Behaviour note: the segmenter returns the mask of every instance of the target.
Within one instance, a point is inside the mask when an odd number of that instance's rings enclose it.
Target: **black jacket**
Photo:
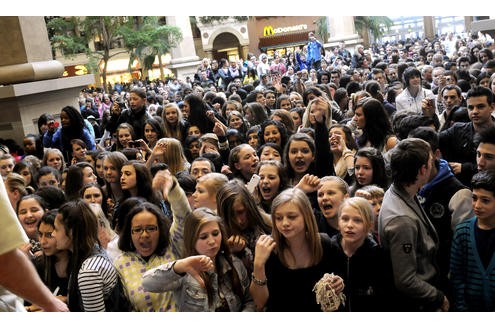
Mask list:
[[[345,311],[391,311],[390,297],[391,287],[393,282],[390,263],[387,259],[383,250],[372,237],[366,238],[363,245],[358,249],[352,257],[347,257],[341,245],[342,236],[340,233],[333,236],[331,240],[332,246],[332,258],[336,271],[333,273],[343,278],[344,282],[344,293],[346,296],[345,307]]]
[[[441,151],[443,159],[449,162],[457,162],[462,164],[461,173],[456,175],[460,182],[466,186],[470,186],[472,176],[477,172],[476,151],[478,145],[474,140],[475,133],[473,123],[469,122],[470,123],[456,123],[446,130],[439,132],[439,147]]]
[[[126,109],[119,115],[112,115],[106,127],[109,132],[113,134],[121,123],[127,123],[133,126],[134,131],[135,135],[135,140],[140,139],[144,139],[144,128],[145,122],[148,118],[152,118],[148,112],[146,106],[144,106],[137,110]]]

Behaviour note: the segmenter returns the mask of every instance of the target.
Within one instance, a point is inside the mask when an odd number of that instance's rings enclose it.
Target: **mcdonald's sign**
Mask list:
[[[264,37],[269,36],[271,36],[275,34],[273,27],[270,25],[266,26],[265,26],[263,30],[263,35]]]
[[[309,27],[305,24],[301,24],[299,25],[292,26],[286,27],[282,27],[274,28],[270,25],[264,26],[263,31],[263,35],[264,37],[271,36],[276,34],[289,32],[305,30]]]

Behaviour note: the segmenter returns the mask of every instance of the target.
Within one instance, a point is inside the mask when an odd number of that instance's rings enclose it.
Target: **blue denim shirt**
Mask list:
[[[231,312],[240,312],[255,311],[255,305],[249,290],[250,280],[243,264],[237,257],[233,256],[233,263],[239,277],[242,286],[243,294],[243,299],[234,293],[230,279],[225,280],[219,285],[218,273],[209,273],[213,289],[213,295],[214,299],[211,306],[209,306],[207,293],[206,289],[201,286],[198,281],[189,274],[183,275],[178,274],[172,269],[175,262],[170,262],[147,271],[143,276],[143,286],[146,291],[155,292],[173,291],[178,310],[182,312],[214,312],[222,303],[219,295],[222,294]],[[224,276],[230,277],[224,274],[233,269],[221,254],[219,254]]]

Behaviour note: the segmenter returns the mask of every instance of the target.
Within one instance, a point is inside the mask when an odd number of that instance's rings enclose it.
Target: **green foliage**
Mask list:
[[[160,56],[170,51],[180,43],[183,39],[181,30],[175,26],[165,25],[160,25],[157,17],[151,16],[147,16],[128,20],[126,24],[122,25],[119,30],[125,41],[125,45],[130,55],[129,68],[136,58],[141,62],[143,68],[147,69],[151,69],[156,56]]]
[[[203,24],[211,24],[216,23],[214,22],[220,23],[230,18],[232,18],[237,21],[240,22],[248,20],[248,16],[199,16],[199,21]]]
[[[86,38],[77,33],[78,30],[79,20],[75,17],[66,18],[56,17],[47,19],[47,28],[49,33],[49,37],[53,48],[61,50],[65,57],[71,58],[80,53],[87,53],[88,45]]]
[[[355,16],[354,21],[356,30],[362,33],[365,29],[369,30],[374,36],[375,38],[379,38],[383,36],[388,29],[393,25],[393,21],[386,16]]]
[[[328,27],[327,16],[322,16],[316,20],[316,34],[324,41],[322,42],[326,42],[329,36]]]

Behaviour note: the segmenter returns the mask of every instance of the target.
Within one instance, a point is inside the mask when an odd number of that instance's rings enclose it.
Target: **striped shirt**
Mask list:
[[[78,284],[83,306],[83,310],[86,312],[105,312],[105,297],[108,296],[117,283],[118,275],[116,270],[108,258],[100,255],[96,255],[88,258],[82,264],[78,274]]]

